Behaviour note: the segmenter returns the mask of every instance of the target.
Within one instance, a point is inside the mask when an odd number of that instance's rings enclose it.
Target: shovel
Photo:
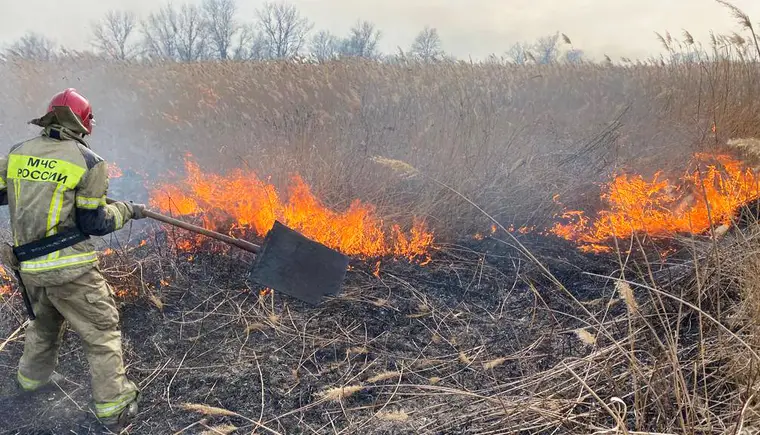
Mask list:
[[[338,295],[348,267],[348,257],[322,244],[307,238],[277,221],[266,235],[262,246],[203,228],[148,210],[143,211],[144,216],[161,222],[218,240],[257,255],[249,275],[250,279],[260,285],[296,298],[312,305],[318,305],[324,296]],[[108,204],[116,201],[108,198]]]

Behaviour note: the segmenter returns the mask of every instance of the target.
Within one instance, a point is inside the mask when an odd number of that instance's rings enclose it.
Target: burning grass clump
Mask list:
[[[578,244],[582,250],[589,252],[611,252],[614,247],[614,239],[628,240],[638,233],[654,240],[666,240],[680,234],[703,234],[712,230],[716,223],[727,226],[731,224],[741,206],[760,198],[760,186],[755,172],[744,163],[729,155],[712,155],[702,154],[697,156],[684,175],[675,180],[663,178],[659,172],[649,181],[638,175],[621,174],[605,185],[601,195],[605,206],[591,218],[580,210],[565,211],[562,216],[569,222],[555,224],[549,232]]]
[[[392,222],[386,223],[378,214],[375,206],[354,199],[345,211],[333,210],[316,197],[305,180],[298,175],[294,175],[286,192],[280,192],[272,183],[259,179],[254,173],[237,170],[221,175],[203,172],[195,161],[186,160],[186,177],[183,181],[169,180],[155,187],[151,192],[150,203],[161,212],[186,217],[201,217],[203,227],[241,237],[264,237],[277,220],[311,239],[349,255],[364,258],[388,256],[404,257],[414,261],[425,261],[434,241],[433,233],[427,227],[424,221],[415,217],[408,231],[402,230],[401,224]],[[192,250],[205,242],[203,237],[181,233],[180,238],[174,240],[174,244],[181,250]]]

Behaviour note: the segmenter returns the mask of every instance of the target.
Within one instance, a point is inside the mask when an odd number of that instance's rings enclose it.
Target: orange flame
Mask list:
[[[697,168],[674,182],[663,178],[659,171],[650,182],[641,176],[622,174],[604,186],[601,197],[608,207],[590,218],[582,211],[565,211],[561,217],[569,222],[555,224],[549,231],[555,235],[577,243],[580,249],[587,252],[610,252],[613,238],[625,239],[637,234],[644,234],[654,238],[665,238],[680,234],[701,234],[714,225],[724,224],[729,225],[737,210],[743,205],[760,197],[760,188],[757,177],[752,170],[743,168],[741,163],[726,155],[711,156],[704,154],[696,154]]]
[[[516,231],[521,234],[527,234],[532,232],[536,229],[535,228],[534,226],[522,226]]]
[[[12,280],[8,274],[4,267],[0,267],[0,297],[7,296],[13,293]]]
[[[121,169],[114,163],[109,163],[107,164],[108,174],[109,178],[119,178],[123,176],[123,173]]]
[[[285,199],[280,195],[272,184],[263,181],[254,174],[236,170],[224,175],[203,173],[196,163],[188,159],[185,163],[187,176],[180,184],[161,184],[151,191],[150,204],[162,212],[180,215],[195,215],[203,217],[203,227],[236,235],[244,235],[251,232],[261,237],[270,231],[276,219],[309,238],[346,254],[364,257],[375,257],[393,255],[414,260],[425,257],[433,242],[433,235],[422,221],[415,220],[411,229],[405,232],[398,224],[391,225],[389,233],[381,219],[377,217],[373,206],[355,199],[344,212],[331,210],[315,197],[307,183],[298,175],[293,176]],[[184,235],[175,239],[175,246],[181,250],[190,250],[200,245],[205,238]]]
[[[378,278],[380,278],[381,261],[378,261],[375,266],[373,271],[373,275]]]

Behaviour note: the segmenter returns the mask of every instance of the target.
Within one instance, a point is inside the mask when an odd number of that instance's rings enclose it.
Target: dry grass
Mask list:
[[[270,327],[262,323],[252,323],[247,326],[245,330],[247,334],[248,333],[255,332],[265,330],[269,328]]]
[[[356,346],[358,347],[354,347],[347,349],[346,353],[347,357],[349,357],[353,355],[364,355],[370,352],[369,351],[366,347],[360,347]]]
[[[190,403],[180,406],[185,410],[212,416],[237,416],[238,414],[234,412],[221,408],[200,404],[188,404]]]
[[[460,351],[458,355],[459,361],[463,364],[467,365],[471,365],[473,362],[471,358],[464,351]]]
[[[489,361],[484,364],[484,368],[487,370],[491,370],[505,363],[508,360],[505,358],[498,358],[493,360]]]
[[[383,412],[378,414],[377,418],[384,421],[403,422],[409,420],[409,415],[402,410],[400,411]]]
[[[585,329],[579,329],[575,331],[575,332],[579,340],[585,344],[589,346],[592,346],[596,344],[596,337]]]
[[[164,307],[164,304],[162,300],[156,295],[152,293],[147,296],[150,301],[158,310],[163,311]]]
[[[629,313],[634,314],[638,311],[638,305],[634,296],[633,291],[631,287],[627,282],[623,281],[617,281],[615,284],[615,288],[622,299],[625,303]]]
[[[364,387],[360,385],[351,385],[347,386],[331,388],[321,393],[320,392],[320,396],[326,400],[336,402],[338,402],[347,398],[364,389]]]
[[[398,379],[402,376],[400,372],[392,371],[380,373],[367,379],[367,383],[376,383],[391,379]]]

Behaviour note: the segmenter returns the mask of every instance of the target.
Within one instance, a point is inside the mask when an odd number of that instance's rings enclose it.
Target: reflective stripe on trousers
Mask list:
[[[37,389],[46,382],[41,381],[37,381],[26,377],[19,371],[17,371],[17,379],[21,387],[26,391],[32,391]]]
[[[115,401],[106,403],[95,403],[95,408],[96,414],[99,418],[110,417],[118,414],[128,406],[132,402],[137,398],[137,392],[131,392],[121,397]]]
[[[93,251],[91,252],[50,259],[25,261],[20,263],[20,271],[32,272],[37,271],[37,272],[84,264],[95,262],[97,259],[97,253]]]

